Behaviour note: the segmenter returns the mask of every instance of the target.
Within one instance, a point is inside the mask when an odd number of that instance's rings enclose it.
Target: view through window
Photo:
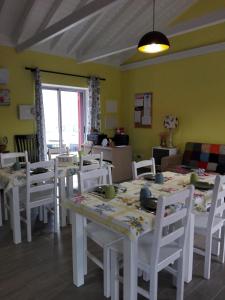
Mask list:
[[[49,87],[43,87],[42,91],[43,93],[43,100],[45,121],[46,135],[46,141],[47,147],[52,149],[55,148],[63,149],[62,148],[68,147],[71,152],[76,152],[79,148],[81,143],[83,143],[84,131],[84,122],[85,118],[84,111],[84,98],[85,92],[81,90],[59,88]]]

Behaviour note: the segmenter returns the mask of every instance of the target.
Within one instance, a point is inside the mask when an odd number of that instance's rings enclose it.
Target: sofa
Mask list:
[[[196,142],[186,142],[184,153],[165,157],[162,158],[161,163],[161,171],[173,171],[181,173],[186,173],[191,171],[191,169],[197,169],[199,168],[204,169],[209,172],[213,172],[221,174],[225,174],[225,145],[221,144],[198,143]]]

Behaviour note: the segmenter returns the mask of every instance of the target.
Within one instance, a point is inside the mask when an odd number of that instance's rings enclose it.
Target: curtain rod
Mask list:
[[[62,75],[71,76],[83,78],[90,79],[90,76],[85,76],[76,74],[66,73],[61,72],[53,71],[48,70],[40,69],[40,72],[50,73]],[[35,70],[35,68],[25,67],[26,70],[30,70],[32,72],[36,71]],[[107,80],[105,78],[97,77],[95,78],[99,78],[98,79],[103,81]]]

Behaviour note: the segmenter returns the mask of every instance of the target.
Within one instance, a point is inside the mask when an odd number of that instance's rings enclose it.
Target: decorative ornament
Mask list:
[[[172,134],[173,129],[177,128],[178,126],[178,118],[172,115],[167,115],[164,120],[164,127],[168,129],[169,131],[168,146],[169,148],[173,148],[174,147],[173,144],[173,132]]]

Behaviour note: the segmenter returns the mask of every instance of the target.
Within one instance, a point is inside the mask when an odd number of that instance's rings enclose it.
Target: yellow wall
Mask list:
[[[225,143],[225,137],[223,133],[225,126],[225,70],[224,66],[225,60],[225,52],[217,53],[185,59],[123,72],[111,67],[95,64],[76,64],[73,60],[29,51],[18,54],[10,47],[0,47],[0,67],[9,68],[10,76],[9,84],[5,86],[1,85],[0,88],[9,88],[11,95],[11,105],[6,107],[0,106],[0,136],[5,135],[9,138],[9,150],[13,150],[13,135],[18,134],[34,133],[35,127],[33,121],[20,121],[17,116],[17,104],[32,104],[34,100],[34,90],[32,74],[24,70],[25,66],[37,67],[53,70],[86,75],[93,74],[106,78],[106,82],[101,82],[102,118],[102,130],[112,135],[112,131],[106,131],[104,127],[105,103],[108,98],[118,100],[119,107],[118,116],[120,126],[124,126],[130,136],[130,140],[134,150],[134,154],[140,154],[143,158],[151,156],[151,147],[159,144],[159,133],[164,131],[162,123],[165,115],[171,113],[179,118],[180,124],[174,135],[174,141],[177,146],[182,149],[186,141],[194,141],[216,143]],[[152,129],[135,129],[133,120],[134,112],[134,95],[139,92],[153,92],[153,124]],[[85,80],[77,78],[42,73],[42,82],[73,86],[87,86]]]
[[[139,154],[143,157],[150,157],[151,153],[151,147],[160,143],[159,133],[166,130],[163,127],[163,120],[165,115],[170,113],[176,115],[180,120],[179,128],[175,130],[174,137],[174,142],[179,148],[183,149],[184,145],[187,141],[194,141],[225,144],[225,134],[224,136],[225,123],[225,52],[221,52],[212,54],[185,59],[123,72],[122,73],[122,112],[124,125],[130,136],[131,143],[135,154]],[[153,92],[153,124],[152,129],[134,129],[134,94],[140,92]]]
[[[32,67],[38,66],[39,68],[83,75],[95,75],[106,78],[106,81],[101,81],[102,122],[102,131],[111,135],[114,133],[110,130],[105,130],[104,126],[105,110],[105,106],[106,100],[117,100],[120,104],[120,71],[111,67],[93,63],[85,64],[76,64],[74,60],[30,51],[24,52],[19,54],[12,48],[1,46],[0,49],[0,68],[8,68],[10,76],[9,83],[6,85],[0,85],[0,88],[9,88],[11,97],[11,106],[0,106],[0,136],[6,135],[9,140],[8,149],[13,151],[13,136],[16,134],[26,134],[33,133],[35,130],[34,122],[29,120],[23,121],[18,119],[17,114],[17,106],[20,104],[33,104],[34,100],[34,84],[32,74],[31,72],[24,69],[25,66]],[[74,77],[42,73],[42,82],[62,85],[73,86],[87,87],[87,83],[85,79],[81,79]]]

